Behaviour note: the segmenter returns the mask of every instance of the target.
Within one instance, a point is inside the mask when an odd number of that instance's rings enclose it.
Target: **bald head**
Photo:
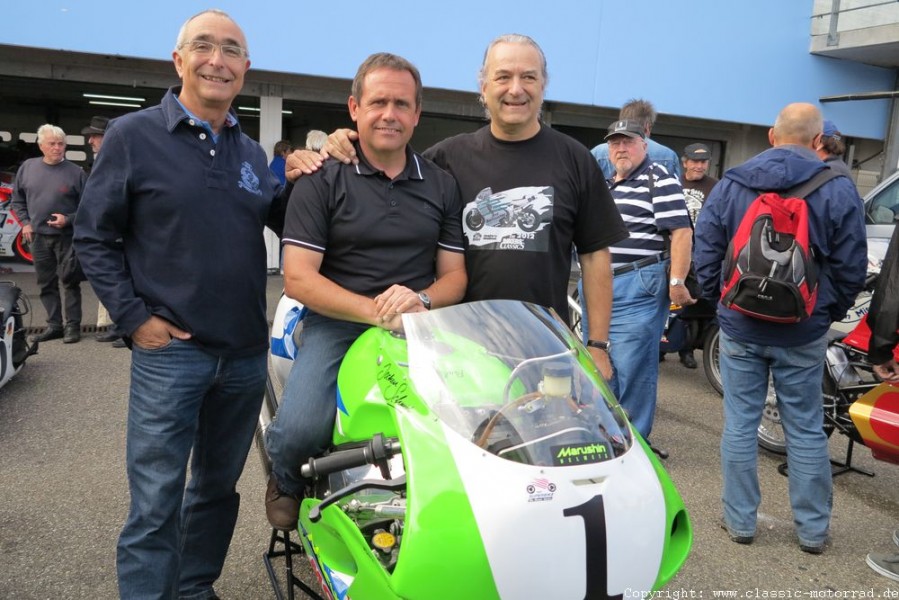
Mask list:
[[[769,131],[769,140],[773,147],[788,144],[796,144],[814,149],[823,130],[823,118],[818,108],[812,104],[806,103],[793,103],[785,107],[778,116],[773,127]]]

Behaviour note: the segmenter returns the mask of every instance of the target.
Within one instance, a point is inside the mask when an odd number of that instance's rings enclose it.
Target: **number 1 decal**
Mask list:
[[[586,591],[585,600],[619,600],[623,599],[623,594],[613,595],[608,594],[607,534],[603,499],[601,495],[597,495],[585,503],[578,506],[564,509],[562,514],[566,517],[578,516],[583,519],[585,531],[586,547],[585,569],[586,573]]]

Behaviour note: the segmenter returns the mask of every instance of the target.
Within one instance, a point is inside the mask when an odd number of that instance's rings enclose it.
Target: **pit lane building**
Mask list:
[[[399,0],[381,5],[354,0],[338,3],[221,1],[217,4],[242,26],[249,42],[252,66],[237,105],[243,128],[270,152],[275,141],[284,138],[301,145],[309,129],[329,130],[350,124],[345,104],[357,65],[371,52],[390,51],[410,59],[420,68],[425,85],[424,112],[412,144],[421,150],[453,133],[475,130],[486,122],[477,99],[477,72],[488,42],[501,33],[520,32],[533,37],[546,52],[550,76],[544,109],[544,121],[591,147],[599,143],[622,103],[635,96],[652,100],[660,114],[652,137],[680,152],[688,144],[699,140],[713,147],[713,175],[767,148],[767,131],[781,107],[792,101],[820,102],[825,117],[834,120],[848,140],[847,157],[862,194],[899,165],[899,118],[895,98],[899,60],[899,3],[894,0],[755,0],[751,2],[636,0],[562,0],[553,4],[524,0],[513,5],[462,0],[449,3],[428,3]],[[80,132],[94,114],[114,117],[158,102],[167,87],[179,83],[170,59],[177,31],[185,19],[210,6],[203,2],[163,0],[142,4],[108,0],[50,1],[7,3],[0,46],[0,172],[12,170],[25,153],[34,153],[35,130],[44,122],[56,123],[69,133],[69,158],[87,165],[92,158]]]

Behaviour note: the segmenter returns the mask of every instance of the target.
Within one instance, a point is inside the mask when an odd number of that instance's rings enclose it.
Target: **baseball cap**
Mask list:
[[[685,147],[684,151],[684,155],[687,159],[696,160],[710,160],[711,156],[711,151],[705,144],[699,143],[694,143]]]
[[[633,120],[620,120],[612,123],[608,128],[608,132],[604,139],[606,140],[615,135],[625,135],[629,137],[644,139],[645,135],[643,124]]]
[[[830,120],[824,120],[823,125],[823,135],[826,137],[831,137],[839,140],[841,136],[840,132],[834,122]]]

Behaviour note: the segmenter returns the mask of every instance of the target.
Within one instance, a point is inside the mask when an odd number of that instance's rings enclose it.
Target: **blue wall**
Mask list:
[[[254,67],[268,70],[351,78],[360,62],[371,52],[390,51],[407,57],[420,68],[426,86],[476,92],[476,75],[487,43],[501,33],[518,32],[533,36],[546,52],[551,76],[547,99],[615,108],[633,96],[652,99],[660,113],[769,126],[782,106],[793,101],[815,101],[822,96],[895,89],[895,71],[809,55],[813,0],[560,0],[556,2],[519,1],[514,3],[461,0],[438,2],[395,0],[389,2],[306,0],[222,0],[206,2],[163,0],[135,3],[119,0],[6,0],[2,43],[168,60],[181,22],[210,5],[227,10],[246,31]],[[889,117],[888,100],[823,104],[824,113],[848,135],[883,140]]]

